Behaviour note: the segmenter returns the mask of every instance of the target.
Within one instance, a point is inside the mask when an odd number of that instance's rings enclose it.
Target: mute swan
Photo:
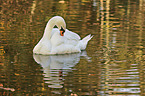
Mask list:
[[[89,35],[84,38],[81,40],[80,41],[80,36],[77,34],[68,30],[67,28],[66,30],[66,25],[65,21],[62,17],[58,16],[55,16],[51,18],[48,22],[45,28],[43,36],[36,46],[34,47],[33,52],[33,53],[38,54],[48,55],[51,54],[63,54],[68,53],[81,52],[81,50],[85,50],[86,47],[88,42],[93,36]],[[52,28],[56,25],[59,28]]]

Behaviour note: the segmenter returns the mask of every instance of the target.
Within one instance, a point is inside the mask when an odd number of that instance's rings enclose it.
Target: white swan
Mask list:
[[[48,22],[45,28],[43,36],[36,46],[35,47],[34,46],[33,53],[38,54],[48,55],[51,54],[62,54],[69,53],[80,52],[86,48],[88,41],[94,36],[89,35],[84,38],[81,40],[80,41],[80,36],[77,34],[66,29],[66,25],[65,21],[62,17],[58,16],[54,16],[56,17],[52,17]],[[52,28],[56,25],[59,28]]]

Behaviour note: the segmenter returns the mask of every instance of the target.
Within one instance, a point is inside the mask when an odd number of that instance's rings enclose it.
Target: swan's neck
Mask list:
[[[51,32],[55,24],[54,23],[51,19],[50,21],[47,22],[49,23],[47,23],[44,31],[43,38],[49,39],[50,41],[51,36]]]
[[[60,29],[62,27],[66,28],[66,26],[65,22],[63,18],[59,16],[54,16],[56,17],[51,18],[48,22],[45,28],[43,38],[49,39],[50,41],[51,37],[51,34],[52,30],[55,25]]]

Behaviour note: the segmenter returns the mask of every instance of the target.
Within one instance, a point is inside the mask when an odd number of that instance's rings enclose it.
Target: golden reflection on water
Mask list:
[[[0,13],[1,17],[0,22],[0,87],[0,96],[34,95],[41,95],[48,96],[52,95],[61,96],[80,96],[84,95],[99,96],[125,96],[123,95],[132,96],[145,96],[145,64],[144,62],[145,58],[144,53],[145,55],[145,34],[144,17],[145,1],[143,0],[133,1],[135,0],[125,0],[127,1],[119,0],[69,0],[71,1],[63,0],[56,0],[58,1],[50,0],[41,1],[37,0],[27,0],[23,1],[19,0],[9,0],[0,2]],[[65,56],[35,56],[40,58],[33,58],[32,50],[35,45],[40,39],[43,34],[43,32],[45,25],[50,18],[55,15],[59,15],[63,17],[66,21],[68,29],[77,33],[82,37],[92,33],[94,36],[87,46],[86,53],[82,54],[73,54]]]

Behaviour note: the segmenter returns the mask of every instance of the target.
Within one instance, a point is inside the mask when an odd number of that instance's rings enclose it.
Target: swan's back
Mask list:
[[[66,31],[64,35],[65,39],[66,37],[65,44],[76,46],[77,46],[77,45],[80,40],[80,36],[77,34],[73,32],[66,29]]]
[[[73,32],[68,30],[67,28],[66,31],[64,35],[67,39],[74,40],[80,40],[81,39],[79,35]]]
[[[68,30],[67,28],[66,30],[63,37],[64,37],[64,43],[67,45],[76,45],[80,40],[80,36],[77,34],[73,32]],[[57,28],[53,28],[52,31],[51,38],[54,34],[55,35],[56,32],[59,34],[59,29]],[[55,36],[56,38],[57,39],[57,37]],[[55,41],[56,41],[56,40],[55,39]],[[59,41],[57,41],[57,42],[58,42]]]

